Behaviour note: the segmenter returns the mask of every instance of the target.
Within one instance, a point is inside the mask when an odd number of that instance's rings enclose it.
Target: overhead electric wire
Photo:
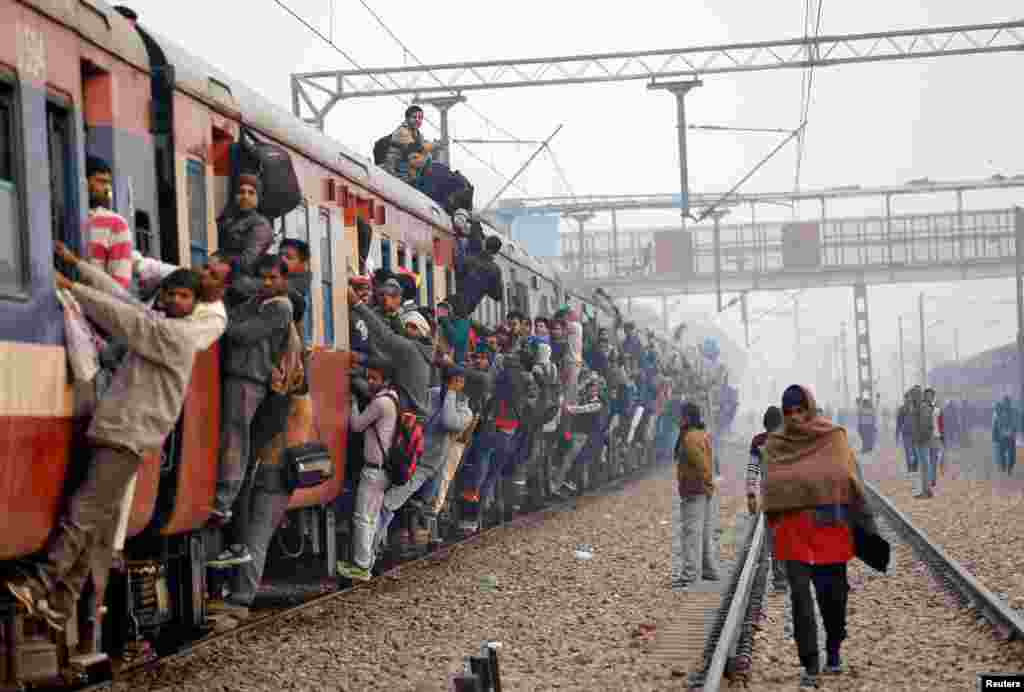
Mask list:
[[[571,197],[575,200],[576,196],[575,192],[557,158],[552,148],[550,146],[546,147],[547,153],[551,160],[551,162],[562,183],[565,187]]]
[[[366,70],[359,63],[319,30],[299,15],[281,0],[272,1],[303,25],[312,33],[330,46],[358,70]],[[462,150],[475,160],[483,165],[500,178],[503,182],[507,183],[509,179],[495,167],[463,145],[459,145]],[[370,76],[381,88],[387,88],[374,74]],[[438,131],[440,127],[425,116],[424,120]],[[409,106],[409,101],[396,94],[395,98],[405,105]],[[513,185],[525,194],[529,194],[527,190],[518,185]]]
[[[426,65],[394,32],[377,12],[364,0],[357,0],[376,21],[383,30],[397,43],[408,56],[420,66]],[[520,139],[507,130],[498,125],[486,115],[467,103],[463,103],[464,107],[482,120],[489,126],[511,139]],[[431,70],[426,71],[440,86],[444,86],[444,82]],[[452,90],[453,95],[457,91]]]
[[[801,87],[801,111],[800,120],[801,126],[806,125],[809,114],[810,103],[813,91],[814,71],[813,61],[805,72]],[[803,157],[805,150],[804,141],[806,130],[802,130],[797,140],[797,156],[794,183],[794,191],[799,192]],[[814,31],[814,37],[815,45],[820,34],[823,0],[818,0],[817,10]],[[805,26],[804,37],[807,42],[808,36],[810,13],[810,0],[805,3]]]

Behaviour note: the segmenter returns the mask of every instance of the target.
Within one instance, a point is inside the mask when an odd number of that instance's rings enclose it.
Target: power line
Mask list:
[[[401,47],[405,54],[412,58],[419,65],[424,67],[425,64],[394,32],[377,12],[364,0],[359,0],[360,3],[377,22],[382,29]],[[467,103],[463,106],[483,121],[488,125],[507,137],[514,139],[519,139],[507,130],[501,127],[483,113]],[[444,86],[444,82],[437,76],[435,72],[428,70],[428,73],[439,85]],[[454,89],[451,93],[455,94]]]
[[[318,29],[305,20],[281,0],[272,1],[298,21],[317,37],[330,46],[358,70],[365,70],[365,68]],[[508,178],[495,167],[463,145],[458,145],[464,152],[487,168],[504,182],[508,183]],[[441,129],[436,123],[425,117],[425,121],[437,130]],[[373,80],[382,88],[387,88],[377,77],[371,75]],[[404,105],[408,106],[409,102],[396,94],[395,98]],[[518,185],[513,185],[525,194],[529,194],[527,190]],[[395,83],[393,76],[390,80]]]
[[[569,194],[569,196],[575,199],[576,195],[571,185],[552,148],[550,146],[545,149],[547,149],[547,153],[556,172]]]
[[[807,121],[813,89],[814,71],[814,64],[812,63],[804,74],[801,87],[801,112],[800,119],[801,125],[805,125]],[[797,157],[794,184],[794,190],[799,192],[803,156],[805,151],[805,131],[801,131],[797,141]],[[814,31],[815,42],[820,34],[823,0],[818,0],[817,10]],[[810,0],[805,3],[805,17],[804,37],[807,41],[810,19]]]

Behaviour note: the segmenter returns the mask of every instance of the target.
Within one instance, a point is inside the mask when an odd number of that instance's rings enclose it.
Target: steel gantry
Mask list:
[[[474,61],[353,70],[330,70],[292,74],[293,93],[306,104],[311,115],[320,120],[343,99],[409,94],[452,93],[509,88],[688,78],[718,74],[828,66],[896,60],[1024,50],[1024,20],[1008,22],[835,35],[645,51],[618,52],[539,58]],[[327,97],[325,105],[316,108],[310,95],[310,89]]]
[[[491,60],[380,68],[294,73],[291,78],[293,110],[295,115],[323,130],[328,113],[343,100],[366,97],[413,95],[435,95],[442,98],[428,100],[440,110],[443,146],[448,150],[448,111],[470,91],[545,86],[604,83],[646,80],[649,88],[668,91],[676,97],[681,190],[674,207],[681,208],[681,230],[685,229],[687,218],[691,218],[686,153],[685,95],[708,75],[869,63],[908,59],[1024,51],[1024,21],[1019,21],[798,38],[647,51],[619,52],[514,60]],[[868,346],[866,372],[870,378],[871,369],[865,291],[862,308],[855,317],[865,319],[863,344]],[[728,200],[721,197],[706,207],[700,219],[718,211]],[[583,225],[580,221],[579,276],[584,276]],[[1024,290],[1020,291],[1019,332],[1024,335]],[[595,209],[583,207],[568,212],[584,216]],[[742,179],[725,197],[730,197],[747,178]],[[718,268],[715,282],[720,284],[722,271]],[[1024,336],[1018,337],[1024,352]],[[858,331],[858,348],[862,345]]]

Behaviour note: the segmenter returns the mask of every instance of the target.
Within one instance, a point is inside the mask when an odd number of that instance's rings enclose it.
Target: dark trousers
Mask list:
[[[213,508],[224,514],[230,514],[231,509],[243,486],[249,468],[252,446],[251,428],[258,410],[269,392],[268,385],[251,380],[229,376],[225,378],[223,384],[220,463]]]
[[[801,665],[811,671],[819,670],[818,630],[811,590],[813,584],[826,632],[826,651],[838,653],[841,642],[846,638],[846,617],[849,588],[846,563],[816,565],[795,561],[785,562],[789,582],[793,617],[794,633]]]
[[[86,479],[73,496],[57,530],[49,542],[42,560],[31,562],[27,575],[30,579],[29,585],[36,597],[48,599],[64,611],[68,610],[81,594],[91,569],[105,574],[109,568],[113,552],[113,540],[122,499],[129,482],[142,463],[142,458],[126,449],[107,447],[95,447]],[[97,597],[101,603],[104,595],[98,592]]]

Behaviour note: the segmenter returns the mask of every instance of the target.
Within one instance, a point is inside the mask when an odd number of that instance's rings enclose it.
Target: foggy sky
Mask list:
[[[1024,55],[1005,54],[914,60],[816,69],[800,185],[808,189],[845,185],[898,185],[913,179],[952,180],[1024,173],[1024,138],[1019,134],[1024,94],[1019,81]],[[423,62],[530,57],[796,38],[803,34],[803,1],[761,3],[733,0],[679,3],[645,0],[615,5],[584,2],[447,0],[434,3],[366,0]],[[469,93],[470,104],[519,138],[543,139],[561,122],[566,125],[552,146],[576,193],[647,193],[679,191],[674,98],[638,83],[535,88]],[[351,65],[270,0],[237,0],[215,3],[192,0],[127,0],[142,22],[290,109],[289,75],[300,70],[349,69]],[[927,335],[933,351],[952,357],[953,326],[958,324],[961,357],[1012,340],[1016,330],[1014,305],[990,303],[1014,296],[1013,280],[1009,279],[953,285],[874,286],[869,291],[875,372],[886,400],[896,395],[899,373],[892,370],[898,316],[916,310],[918,291],[941,298],[927,303],[927,322],[946,318]],[[801,70],[780,70],[741,75],[712,75],[686,99],[690,123],[794,128],[799,118]],[[977,0],[973,2],[865,0],[853,3],[823,0],[822,35],[1015,20],[1022,16],[1020,0]],[[287,4],[365,66],[395,66],[411,61],[356,0],[288,0]],[[780,140],[774,135],[689,132],[690,189],[698,192],[727,190]],[[374,140],[397,126],[404,106],[393,97],[342,102],[328,118],[327,134],[367,156]],[[803,362],[814,363],[844,321],[852,323],[852,289],[819,289],[800,295]],[[794,324],[790,315],[766,318],[751,327],[757,369],[813,383],[816,372],[793,372]],[[743,192],[791,190],[794,183],[795,147],[791,144],[744,186]],[[744,341],[738,309],[712,318],[714,296],[685,298],[673,318],[713,319],[742,345]],[[508,196],[566,194],[549,159],[543,154]],[[484,203],[503,183],[459,149],[453,149],[453,164],[473,181]],[[531,154],[529,146],[473,146],[473,150],[509,176]],[[455,138],[505,137],[459,106],[451,114]],[[968,194],[966,209],[1000,208],[1024,203],[1024,191]],[[894,213],[951,210],[954,196],[896,199]],[[620,226],[676,223],[678,212],[619,215]],[[837,202],[830,213],[850,216],[880,213],[879,200]],[[754,294],[750,314],[762,313],[780,301],[781,294]],[[917,353],[917,333],[907,335],[907,352]],[[816,218],[814,207],[801,211],[802,217]],[[849,347],[852,375],[853,335]]]

